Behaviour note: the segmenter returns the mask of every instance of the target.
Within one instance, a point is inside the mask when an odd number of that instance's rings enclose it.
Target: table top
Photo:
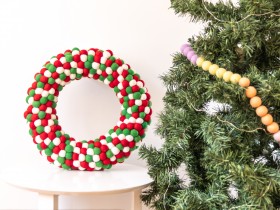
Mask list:
[[[68,171],[49,164],[41,166],[34,166],[11,168],[7,169],[2,173],[0,174],[0,178],[7,183],[20,188],[40,193],[61,195],[68,194],[110,194],[115,193],[128,192],[133,190],[142,189],[148,186],[152,181],[148,174],[146,168],[130,164],[123,163],[113,166],[110,170],[89,172],[87,171]]]

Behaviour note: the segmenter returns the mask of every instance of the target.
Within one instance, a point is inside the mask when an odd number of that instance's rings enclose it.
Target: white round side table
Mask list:
[[[141,210],[141,201],[140,196],[142,189],[147,188],[152,181],[148,174],[146,168],[129,164],[118,164],[109,170],[89,172],[85,171],[69,171],[58,168],[52,165],[15,168],[10,168],[4,171],[1,175],[3,181],[13,186],[38,193],[38,210],[58,210],[58,196],[61,195],[107,195],[119,193],[130,193],[131,202],[131,206],[130,210]]]

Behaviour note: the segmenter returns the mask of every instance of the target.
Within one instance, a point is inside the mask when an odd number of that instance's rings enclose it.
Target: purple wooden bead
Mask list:
[[[194,51],[189,51],[187,54],[187,59],[190,60],[191,58],[195,53]]]
[[[190,47],[186,47],[183,52],[183,55],[187,57],[188,52],[192,51],[194,50]]]
[[[197,62],[198,57],[195,53],[191,58],[192,59],[190,59],[192,64],[196,65],[196,60]]]
[[[190,45],[188,44],[183,44],[180,49],[181,53],[183,53],[183,52],[186,47],[190,47]]]

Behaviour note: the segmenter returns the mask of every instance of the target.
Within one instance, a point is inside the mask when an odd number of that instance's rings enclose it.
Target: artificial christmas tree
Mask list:
[[[205,25],[204,32],[189,39],[190,45],[184,45],[181,52],[174,55],[173,66],[168,73],[161,77],[167,89],[164,99],[165,107],[159,117],[159,121],[156,132],[165,140],[160,149],[144,146],[140,150],[141,157],[147,161],[150,176],[155,180],[149,189],[143,193],[142,200],[147,204],[159,210],[179,209],[186,210],[226,210],[230,209],[247,210],[255,209],[266,210],[280,209],[280,135],[279,131],[280,113],[280,0],[240,0],[238,4],[220,1],[216,4],[200,0],[171,0],[171,6],[179,15],[189,15],[194,22],[203,21]]]

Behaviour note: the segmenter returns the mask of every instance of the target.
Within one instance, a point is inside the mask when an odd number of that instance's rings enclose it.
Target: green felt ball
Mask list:
[[[86,155],[86,159],[85,157],[86,162],[92,162],[93,160],[93,156],[91,155]]]
[[[29,129],[29,135],[32,136],[33,136],[33,132],[32,129]]]
[[[128,96],[124,96],[123,99],[126,103],[127,102],[130,100]]]
[[[113,137],[110,136],[106,137],[107,144],[108,143],[112,142],[112,138]]]
[[[33,89],[29,91],[29,96],[33,97],[35,94],[35,90]]]
[[[58,91],[62,91],[63,87],[64,86],[60,85],[58,87]]]
[[[149,108],[150,107],[152,106],[152,102],[150,100],[148,103]]]
[[[65,73],[61,73],[59,76],[59,77],[61,80],[65,80],[66,76],[67,77]]]
[[[87,143],[89,141],[85,140],[80,141],[83,143]]]
[[[40,152],[42,150],[41,146],[39,145],[41,144],[37,144],[37,148]]]
[[[92,68],[89,70],[90,75],[91,74],[96,74],[97,70]]]
[[[116,63],[114,63],[111,65],[111,69],[114,71],[118,69],[119,67],[120,66]]]
[[[118,86],[114,87],[114,91],[115,93],[119,93],[120,91],[118,87],[116,87]]]
[[[133,105],[131,109],[133,113],[136,112],[138,112],[138,107],[139,106],[135,105],[134,106]]]
[[[116,130],[116,134],[118,135],[122,134],[123,131],[119,128]]]
[[[106,169],[109,169],[113,166],[110,164],[102,166]]]
[[[122,105],[125,109],[129,108],[129,106],[128,102],[124,102]]]
[[[56,131],[55,133],[56,137],[61,137],[62,135],[61,131]]]
[[[79,48],[75,47],[71,50],[74,51],[75,50],[80,51]]]
[[[40,82],[37,83],[37,88],[44,88],[44,83]]]
[[[137,147],[139,146],[133,146],[135,147],[131,148],[131,151],[133,151],[139,148]]]
[[[77,74],[76,76],[76,80],[77,78],[78,80],[82,78],[82,74]]]
[[[52,150],[55,146],[53,142],[51,141],[48,146],[48,148]]]
[[[101,152],[100,148],[95,147],[93,150],[93,151],[95,155],[99,155]]]
[[[142,125],[142,126],[144,129],[148,127],[148,123],[147,122],[143,122]]]
[[[76,74],[77,72],[76,68],[71,68],[70,71],[71,74]]]
[[[112,81],[114,80],[114,77],[112,75],[108,75],[107,80]]]
[[[52,73],[54,73],[56,71],[56,67],[52,64],[51,64],[48,66],[48,70]]]
[[[130,86],[126,88],[126,93],[130,94],[131,92],[132,94],[132,88]]]
[[[130,132],[133,137],[135,137],[139,135],[139,132],[137,130],[133,129],[132,128],[131,132]]]
[[[133,70],[132,69],[128,69],[128,73],[131,75],[134,75],[135,74]]]
[[[96,166],[99,167],[103,167],[103,165],[102,161],[98,161],[97,163],[96,161]]]
[[[116,146],[119,150],[123,150],[124,147],[123,147],[121,143],[117,144]]]
[[[88,148],[92,148],[93,149],[94,148],[94,144],[90,143],[89,145],[88,143]]]
[[[91,62],[87,61],[84,63],[85,68],[90,69],[92,65]]]
[[[112,151],[110,150],[109,149],[106,153],[106,156],[109,158],[113,157],[114,155]]]
[[[99,69],[103,71],[106,70],[107,66],[104,64],[100,64]]]
[[[133,92],[133,97],[135,100],[140,99],[141,99],[141,93],[139,92],[135,92],[134,94]]]
[[[70,135],[68,134],[64,134],[64,135],[66,139],[70,139]]]
[[[47,156],[51,156],[52,154],[52,150],[48,148],[46,148],[45,151],[44,151]]]
[[[132,115],[127,113],[125,116],[127,120],[128,119],[131,117],[131,116]]]
[[[58,157],[57,160],[60,164],[63,164],[65,162],[65,158],[63,157]]]
[[[99,77],[99,80],[103,82],[105,79],[101,74]]]
[[[126,129],[123,130],[123,133],[125,136],[130,135],[130,130],[126,128]]]
[[[40,100],[41,105],[42,104],[46,104],[48,100],[47,97],[42,97]]]
[[[70,54],[65,54],[65,58],[68,63],[69,61],[69,63],[73,61],[73,56]]]
[[[87,57],[87,61],[91,63],[94,61],[94,56],[92,55],[88,55]]]
[[[70,153],[74,151],[74,147],[71,145],[66,145],[65,150],[66,152]]]
[[[32,106],[37,108],[41,105],[39,101],[33,101]]]
[[[28,102],[28,101],[30,97],[31,96],[27,96],[25,101],[26,101],[27,104]]]
[[[30,122],[31,122],[32,118],[32,114],[28,114],[26,118],[27,121]]]
[[[54,79],[50,77],[48,80],[48,84],[52,85],[53,83],[54,85],[55,81]]]
[[[124,162],[125,158],[123,156],[122,158],[118,158],[117,161],[119,163],[120,163]]]
[[[125,80],[129,81],[133,80],[133,76],[131,75],[127,75],[125,79]]]
[[[135,143],[136,142],[140,142],[141,141],[141,137],[139,136],[138,136],[134,138]]]
[[[121,111],[121,115],[125,116],[127,114],[127,110],[125,109]]]
[[[54,96],[53,94],[49,94],[47,97],[47,98],[49,101],[53,101],[55,97]]]
[[[62,168],[67,170],[70,169],[70,166],[66,165],[67,164],[62,164]]]
[[[136,75],[140,80],[141,78],[141,76],[137,73],[135,73],[135,77]]]
[[[113,56],[110,56],[109,59],[110,60],[113,62],[117,59]]]
[[[53,121],[55,125],[58,125],[58,121],[59,120],[55,119]]]
[[[40,134],[44,131],[44,127],[43,126],[39,126],[36,128],[36,132]]]
[[[38,116],[40,119],[44,119],[46,115],[47,114],[43,111],[39,111]]]
[[[144,92],[146,91],[142,88],[138,91],[142,94],[146,93]]]
[[[48,69],[51,64],[52,63],[48,63],[44,65],[44,66]]]
[[[110,129],[108,133],[111,135],[113,132],[114,134],[114,130],[112,129]]]
[[[145,112],[141,112],[139,115],[140,118],[144,119],[146,115],[146,113]]]
[[[73,153],[71,152],[67,152],[65,156],[66,159],[71,160],[73,155]]]
[[[42,75],[41,74],[37,74],[35,78],[36,81],[39,82]]]

